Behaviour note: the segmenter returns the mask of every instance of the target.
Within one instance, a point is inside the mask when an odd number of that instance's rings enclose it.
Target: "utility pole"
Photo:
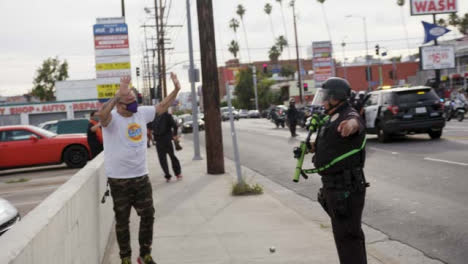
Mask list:
[[[192,107],[192,111],[193,129],[194,151],[194,155],[193,160],[201,160],[202,158],[200,154],[199,134],[198,117],[198,104],[197,95],[195,89],[195,74],[193,52],[192,34],[190,4],[190,0],[186,0],[187,18],[188,39],[189,51],[189,55],[190,65],[189,74],[191,85]]]
[[[158,16],[158,4],[157,0],[154,0],[155,17],[156,33],[156,41],[157,57],[158,65],[157,64],[158,71],[158,75],[157,73],[158,79],[158,83],[156,87],[157,87],[157,95],[155,95],[158,100],[162,100],[161,78],[161,52],[164,52],[161,48],[159,40],[160,32]]]
[[[207,168],[209,174],[222,174],[225,172],[222,134],[221,125],[221,117],[219,105],[220,101],[219,94],[219,86],[217,71],[216,48],[214,28],[212,0],[197,0],[198,25],[199,31],[199,38],[201,54],[201,59],[203,86],[202,87],[205,115],[206,142]]]
[[[125,17],[125,5],[124,0],[121,0],[121,7],[122,13],[122,17]]]
[[[165,58],[164,37],[165,33],[164,16],[164,12],[165,8],[162,4],[162,0],[159,0],[160,7],[159,5],[160,11],[159,17],[160,21],[160,31],[159,38],[161,54],[161,63],[162,63],[160,75],[160,80],[162,81],[163,97],[164,99],[167,95],[167,91],[166,74],[166,63]]]
[[[153,98],[151,95],[151,91],[153,88],[151,82],[152,71],[149,62],[149,58],[147,42],[147,38],[146,27],[144,27],[145,48],[145,56],[144,56],[146,64],[146,73],[144,76],[148,81],[150,93],[150,100],[151,102]]]
[[[342,62],[344,74],[344,79],[348,80],[347,79],[347,74],[345,62],[346,62],[345,49],[346,44],[343,38],[342,44],[341,42],[343,57],[343,64]]]
[[[256,68],[254,64],[252,67],[252,73],[254,88],[255,98],[255,102],[256,110],[259,111],[258,100],[258,94],[257,83]]]
[[[301,71],[300,65],[299,48],[298,43],[297,26],[296,21],[295,4],[295,0],[292,0],[291,2],[291,6],[293,11],[294,27],[295,34],[296,50],[296,54],[297,58],[296,60],[298,76],[298,81],[300,100],[300,104],[303,104],[303,93],[302,88],[303,90]]]
[[[440,69],[436,69],[435,72],[435,88],[438,93],[440,91],[438,91],[440,84],[441,75],[440,73]],[[436,24],[437,24],[436,18],[436,14],[433,14],[433,23]],[[437,46],[438,44],[437,38],[435,38],[434,41],[434,45]]]

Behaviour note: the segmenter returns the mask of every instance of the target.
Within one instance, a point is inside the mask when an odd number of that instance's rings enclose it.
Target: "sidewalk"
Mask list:
[[[154,148],[149,149],[148,156],[150,175],[153,187],[156,211],[156,219],[154,228],[153,257],[158,264],[246,264],[254,263],[271,264],[303,264],[307,263],[322,264],[339,264],[328,217],[322,210],[319,204],[295,193],[244,167],[243,175],[249,181],[261,184],[264,188],[264,195],[237,197],[230,196],[231,187],[236,178],[234,163],[226,158],[225,163],[226,174],[222,175],[206,175],[206,160],[192,161],[193,151],[190,141],[185,141],[183,152],[176,152],[181,162],[184,178],[180,181],[165,182]],[[369,264],[389,263],[442,263],[425,257],[422,253],[400,243],[391,241],[382,233],[365,227]],[[132,209],[131,224],[132,259],[135,263],[139,251],[138,240],[138,231],[139,219]],[[104,264],[120,263],[117,243],[113,231]],[[270,247],[275,247],[276,253],[270,253]]]

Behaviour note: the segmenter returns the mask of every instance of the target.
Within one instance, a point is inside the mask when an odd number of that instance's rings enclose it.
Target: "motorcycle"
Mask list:
[[[446,101],[445,106],[445,112],[446,120],[449,121],[453,118],[455,118],[460,122],[462,122],[464,118],[465,114],[465,103],[459,99],[455,99],[455,100]]]
[[[286,116],[286,112],[282,109],[281,108],[277,108],[277,109],[272,110],[271,117],[271,121],[275,124],[278,129],[280,125],[283,129],[285,126]]]

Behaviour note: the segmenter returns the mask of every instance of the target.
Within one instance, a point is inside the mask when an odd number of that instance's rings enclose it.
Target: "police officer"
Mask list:
[[[297,136],[296,132],[296,128],[298,115],[298,110],[296,109],[294,97],[289,101],[289,108],[287,111],[287,116],[289,123],[289,127],[291,135],[291,137],[295,137]]]
[[[315,167],[320,169],[319,173],[322,178],[323,187],[319,190],[318,200],[331,219],[334,238],[341,264],[362,264],[367,263],[364,234],[361,227],[361,220],[365,197],[365,190],[368,185],[365,180],[363,170],[365,159],[365,127],[362,119],[355,109],[351,107],[348,101],[351,89],[349,84],[345,79],[333,77],[328,79],[323,85],[324,98],[322,103],[329,118],[318,130],[315,143],[311,145],[311,152],[315,152],[313,160]]]

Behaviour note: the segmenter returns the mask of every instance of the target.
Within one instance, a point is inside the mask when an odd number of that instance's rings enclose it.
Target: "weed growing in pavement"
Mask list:
[[[19,178],[21,179],[13,180],[9,180],[5,182],[6,184],[17,183],[26,182],[30,180],[26,178]]]
[[[252,195],[258,195],[263,194],[263,187],[257,183],[253,184],[245,183],[247,182],[243,181],[239,183],[234,183],[232,187],[232,192],[231,192],[233,196]]]

